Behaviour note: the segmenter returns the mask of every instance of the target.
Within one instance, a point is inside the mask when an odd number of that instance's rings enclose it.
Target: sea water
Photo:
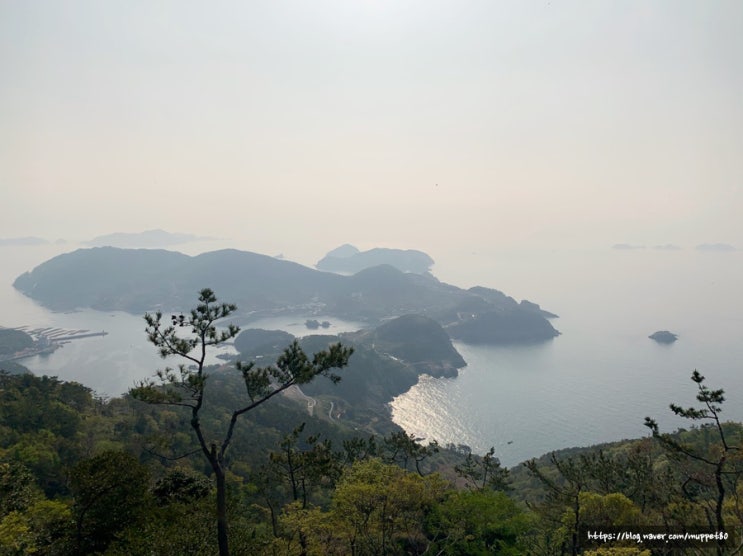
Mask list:
[[[670,402],[694,406],[697,387],[689,378],[695,368],[705,375],[710,388],[724,388],[728,400],[723,407],[723,418],[743,421],[743,296],[740,290],[743,276],[743,253],[640,249],[629,251],[609,249],[595,251],[553,252],[531,257],[522,253],[496,253],[478,269],[478,279],[511,295],[524,296],[561,316],[551,322],[563,334],[543,344],[506,347],[455,345],[469,365],[454,379],[426,378],[392,403],[393,419],[409,432],[428,440],[467,445],[480,454],[494,446],[503,464],[510,466],[552,450],[648,435],[644,416],[654,417],[665,431],[692,424],[670,413]],[[676,343],[665,346],[647,338],[658,329],[668,329],[680,336]],[[455,280],[460,267],[449,270]]]

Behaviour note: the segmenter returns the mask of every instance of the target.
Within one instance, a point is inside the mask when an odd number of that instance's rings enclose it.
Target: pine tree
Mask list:
[[[649,417],[645,417],[645,424],[651,431],[653,437],[659,441],[662,447],[672,455],[683,458],[696,465],[689,473],[682,486],[682,490],[690,501],[697,502],[697,496],[692,486],[697,486],[704,490],[711,489],[714,493],[711,509],[705,506],[704,510],[708,517],[708,524],[723,534],[727,529],[723,510],[725,499],[728,494],[727,487],[735,494],[735,486],[743,470],[736,462],[740,455],[740,447],[731,445],[719,416],[722,410],[721,404],[725,401],[723,389],[711,390],[704,384],[705,377],[694,369],[691,378],[697,385],[698,390],[696,399],[704,405],[700,408],[685,408],[673,403],[669,405],[674,414],[695,421],[711,421],[710,426],[720,441],[701,450],[685,444],[674,436],[666,433],[660,433],[657,422]],[[717,554],[725,553],[721,542],[717,547]]]
[[[320,374],[337,383],[341,378],[330,370],[344,368],[354,350],[337,343],[315,354],[311,360],[304,352],[296,340],[280,355],[275,365],[260,368],[251,363],[237,363],[236,368],[242,375],[248,398],[242,406],[233,410],[231,418],[223,434],[210,437],[202,426],[200,418],[208,378],[206,360],[208,349],[221,344],[237,336],[240,328],[231,323],[224,330],[218,331],[216,323],[237,311],[237,305],[220,303],[212,290],[204,289],[199,292],[198,305],[187,315],[172,315],[170,326],[162,323],[163,313],[145,314],[147,339],[158,348],[161,357],[177,356],[188,361],[191,365],[180,364],[177,371],[170,367],[156,372],[156,379],[144,380],[129,392],[133,397],[148,403],[188,408],[191,414],[190,424],[197,438],[199,448],[208,462],[216,478],[218,540],[220,556],[229,556],[226,493],[226,472],[225,455],[230,445],[238,418],[291,386],[308,383]],[[179,335],[181,327],[191,334]]]

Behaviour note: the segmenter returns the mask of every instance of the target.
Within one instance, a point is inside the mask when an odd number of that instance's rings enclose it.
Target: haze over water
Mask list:
[[[507,251],[474,246],[476,251],[453,251],[437,259],[433,272],[441,280],[462,287],[482,285],[499,289],[518,300],[528,299],[561,316],[552,323],[563,335],[540,345],[503,347],[456,345],[468,364],[457,379],[425,379],[392,403],[393,418],[409,432],[444,443],[467,444],[480,454],[493,445],[502,461],[509,466],[551,450],[645,435],[644,416],[654,416],[665,430],[689,424],[670,416],[669,403],[693,404],[695,391],[689,375],[698,368],[712,388],[725,388],[729,402],[724,405],[724,417],[743,421],[743,299],[738,290],[743,274],[742,252],[703,252],[690,248],[678,250],[590,248],[541,251]],[[0,274],[0,301],[4,305],[3,326],[51,326],[109,331],[109,336],[72,342],[48,357],[20,361],[39,374],[56,374],[67,380],[77,380],[106,395],[117,395],[164,364],[144,338],[142,316],[84,310],[76,313],[50,313],[11,288],[15,276],[70,246],[3,247],[4,266]],[[679,341],[670,346],[658,345],[646,337],[660,328],[679,333]],[[300,320],[288,318],[269,322],[264,326],[301,331]],[[354,328],[354,324],[331,319],[334,333]],[[205,249],[204,245],[187,246],[184,251],[193,253]],[[223,247],[215,243],[207,249]]]

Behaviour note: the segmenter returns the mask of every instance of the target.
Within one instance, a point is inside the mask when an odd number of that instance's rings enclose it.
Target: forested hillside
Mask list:
[[[690,554],[692,545],[675,542],[668,548],[633,542],[620,552],[618,542],[607,543],[600,552],[586,540],[587,529],[641,531],[721,531],[730,535],[724,545],[709,541],[703,554],[734,554],[743,517],[739,502],[743,426],[732,423],[718,424],[703,402],[709,422],[669,436],[657,430],[655,437],[551,454],[506,473],[492,452],[481,458],[452,447],[422,446],[399,430],[383,436],[363,434],[322,417],[309,417],[305,401],[279,396],[252,412],[238,425],[228,460],[228,482],[231,552],[241,554]],[[46,377],[1,374],[0,385],[0,554],[215,554],[214,483],[190,429],[188,411],[144,404],[127,396],[106,400],[97,398],[84,386]],[[220,431],[240,402],[241,378],[234,371],[212,369],[203,423]]]

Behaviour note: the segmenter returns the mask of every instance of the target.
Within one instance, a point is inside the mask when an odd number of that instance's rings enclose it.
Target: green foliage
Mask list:
[[[533,518],[504,493],[485,489],[452,491],[442,503],[436,506],[427,518],[427,528],[433,540],[428,553],[447,555],[480,555],[491,554],[516,555],[523,554],[526,548],[522,543],[522,538],[531,528]]]
[[[343,451],[346,463],[351,464],[357,461],[368,459],[372,457],[378,457],[380,448],[377,443],[375,435],[372,435],[366,438],[356,436],[352,438],[343,441]]]
[[[553,453],[550,459],[553,469],[547,470],[540,468],[534,459],[524,463],[525,467],[542,483],[546,491],[544,502],[537,509],[545,520],[551,523],[552,528],[557,528],[557,539],[564,549],[570,550],[570,553],[575,555],[579,552],[581,540],[578,531],[583,523],[580,518],[580,510],[581,494],[588,486],[590,478],[581,462],[580,458],[570,458],[560,459]],[[566,517],[565,512],[570,512]]]
[[[332,451],[331,443],[327,439],[323,441],[316,435],[309,435],[300,442],[300,435],[304,432],[305,424],[304,422],[283,439],[279,451],[270,452],[269,456],[270,464],[263,474],[265,478],[273,477],[274,481],[286,484],[290,489],[292,501],[301,503],[303,509],[307,508],[311,492],[321,485],[332,487],[340,475],[341,471],[339,455]]]
[[[93,405],[93,399],[89,389],[76,383],[59,381],[56,377],[36,377],[30,374],[18,375],[11,375],[0,373],[0,423],[10,428],[16,433],[26,433],[47,430],[56,435],[71,436],[78,430],[80,423],[79,412]]]
[[[22,511],[13,511],[6,515],[0,522],[0,555],[53,554],[71,554],[71,549],[66,541],[69,524],[71,520],[71,512],[69,507],[65,502],[46,500],[40,500]]]
[[[156,481],[152,489],[153,494],[159,505],[169,504],[174,502],[187,503],[204,498],[209,495],[213,487],[212,483],[204,477],[196,475],[183,469],[176,468],[168,471],[164,477]]]
[[[743,473],[743,459],[741,455],[741,446],[733,445],[720,418],[722,404],[725,400],[723,389],[711,390],[704,384],[705,378],[695,369],[690,378],[697,386],[697,399],[703,406],[698,408],[683,408],[674,403],[670,404],[671,410],[677,415],[695,421],[710,421],[709,426],[702,431],[712,434],[714,439],[701,450],[687,444],[672,435],[660,433],[657,423],[649,417],[645,417],[645,424],[651,431],[653,436],[672,457],[680,462],[678,469],[683,478],[682,489],[686,501],[699,505],[706,515],[707,525],[724,533],[728,524],[725,508],[727,497],[737,497],[739,480]],[[738,525],[743,523],[739,512],[736,520]],[[718,554],[722,554],[722,547],[718,547]]]
[[[620,493],[612,493],[604,495],[593,492],[581,492],[579,496],[580,516],[581,521],[591,527],[612,526],[633,526],[640,525],[642,521],[640,509],[628,498]],[[574,515],[567,514],[568,521],[572,520]]]
[[[185,502],[173,501],[147,509],[143,519],[121,530],[105,551],[108,556],[124,556],[152,554],[163,555],[211,555],[217,553],[216,538],[216,523],[214,519],[213,499],[206,497]]]
[[[501,467],[499,459],[494,456],[495,450],[492,446],[489,451],[482,457],[475,456],[471,452],[467,453],[465,460],[462,464],[455,466],[455,470],[460,477],[464,478],[469,488],[477,490],[489,489],[505,491],[510,489],[509,484],[509,474],[507,469]]]
[[[66,492],[65,475],[62,466],[71,464],[81,456],[82,448],[78,440],[84,428],[84,415],[93,410],[94,402],[90,390],[76,383],[62,382],[53,377],[36,377],[30,374],[12,375],[0,373],[0,449],[10,458],[25,465],[34,476],[37,484],[49,495]]]
[[[71,489],[74,497],[73,512],[76,527],[75,548],[77,554],[87,554],[104,551],[112,542],[120,537],[126,528],[139,521],[143,514],[142,510],[148,503],[149,471],[130,454],[123,452],[105,452],[92,458],[81,461],[72,470],[70,476]]]
[[[579,530],[598,530],[609,527],[619,527],[631,530],[639,526],[647,524],[638,507],[624,495],[619,493],[614,493],[603,495],[593,492],[579,492],[576,504],[573,508],[565,509],[561,519],[561,524],[555,532],[557,538],[562,539],[563,545],[570,546],[573,551],[577,551],[584,539],[575,537],[575,532]]]
[[[357,462],[345,470],[333,494],[332,505],[326,513],[316,508],[304,510],[298,505],[288,507],[282,519],[284,536],[275,543],[285,547],[289,554],[346,554],[369,555],[423,554],[429,544],[423,525],[425,516],[444,496],[446,485],[436,474],[425,477],[407,472],[399,467],[385,464],[376,458]]]
[[[345,526],[349,544],[353,543],[362,552],[384,554],[403,552],[406,546],[414,547],[421,541],[422,533],[420,529],[424,512],[443,496],[444,485],[440,478],[434,475],[425,478],[406,472],[398,467],[384,464],[378,460],[372,459],[356,463],[344,473],[333,495],[333,511]]]
[[[413,434],[408,434],[403,431],[391,433],[382,439],[382,444],[379,452],[381,457],[384,462],[398,465],[407,471],[409,465],[412,465],[417,473],[422,476],[424,475],[421,465],[423,461],[435,454],[440,450],[437,442],[433,442],[425,446],[420,443],[421,439],[417,438]]]
[[[4,516],[11,512],[15,511],[24,510],[40,495],[34,487],[34,478],[29,469],[20,462],[12,460],[8,462],[0,462],[0,517]]]

